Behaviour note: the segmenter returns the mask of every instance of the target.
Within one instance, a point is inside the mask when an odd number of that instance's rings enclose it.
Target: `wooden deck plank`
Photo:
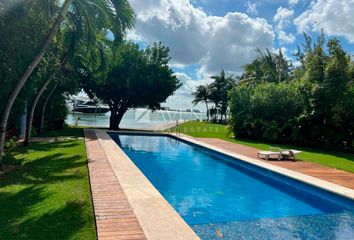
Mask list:
[[[267,161],[262,159],[257,159],[257,153],[261,150],[247,146],[218,139],[212,138],[196,138],[198,141],[206,143],[228,151],[267,162],[274,165],[298,172],[321,179],[330,182],[349,188],[354,190],[354,174],[352,173],[320,165],[315,163],[305,162],[300,160],[294,161],[288,161],[284,160],[280,161],[276,160]]]
[[[93,130],[85,130],[85,139],[88,162],[91,189],[93,200],[97,231],[97,236],[99,240],[142,240],[146,239],[145,235],[126,196],[125,195],[107,159]]]

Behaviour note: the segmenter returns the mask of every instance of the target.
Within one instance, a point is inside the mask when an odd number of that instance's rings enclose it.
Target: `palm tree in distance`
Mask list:
[[[192,103],[195,105],[196,105],[200,103],[205,103],[207,111],[207,119],[209,122],[209,108],[208,106],[210,94],[210,86],[207,84],[203,85],[201,85],[197,87],[196,91],[191,94],[195,97],[193,98],[195,98]]]
[[[210,99],[215,103],[215,107],[220,109],[221,122],[222,120],[223,122],[223,115],[226,121],[227,119],[228,97],[228,93],[235,85],[236,80],[234,79],[233,75],[227,76],[224,70],[222,69],[219,75],[212,76],[211,78],[214,79],[214,82],[210,84]]]
[[[61,28],[63,21],[68,26],[63,26],[69,28],[80,28],[76,33],[76,38],[85,37],[87,44],[92,44],[96,41],[97,31],[101,33],[102,29],[106,29],[113,34],[116,43],[120,42],[123,37],[126,30],[132,28],[134,24],[134,12],[127,0],[67,0],[63,1],[55,0],[30,0],[22,4],[28,4],[29,14],[37,14],[43,16],[54,16],[55,20],[43,44],[31,62],[23,72],[8,97],[1,114],[0,125],[0,170],[2,166],[2,158],[4,147],[7,121],[12,107],[19,93],[33,72],[44,57],[48,49],[52,43],[56,35]],[[77,24],[70,26],[74,22],[70,20],[75,19]],[[85,26],[84,30],[80,26]],[[63,20],[70,19],[67,22]],[[58,12],[54,10],[59,9]]]

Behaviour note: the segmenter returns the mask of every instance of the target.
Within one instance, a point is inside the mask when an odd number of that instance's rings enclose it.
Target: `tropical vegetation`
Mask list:
[[[197,87],[195,92],[191,93],[194,97],[193,104],[196,105],[203,102],[206,106],[207,112],[207,118],[209,122],[211,116],[213,121],[217,121],[221,122],[226,121],[227,117],[228,109],[228,102],[229,100],[228,93],[236,84],[236,79],[232,75],[226,76],[225,70],[222,70],[219,75],[212,76],[213,82],[209,84],[201,85]],[[213,108],[208,108],[210,103],[213,104]]]
[[[64,93],[74,93],[80,91],[78,83],[74,80],[77,72],[84,66],[92,72],[105,67],[105,59],[101,56],[102,44],[109,36],[112,47],[119,47],[127,30],[132,28],[134,23],[134,13],[127,0],[67,0],[63,1],[35,0],[23,1],[15,3],[11,1],[0,0],[0,33],[2,37],[0,41],[0,59],[7,59],[0,64],[0,79],[1,83],[0,96],[0,167],[1,169],[6,132],[10,129],[16,129],[21,115],[27,114],[27,128],[25,140],[26,145],[30,144],[33,118],[38,119],[37,127],[43,132],[45,119],[54,120],[53,125],[62,125],[64,117],[57,114],[65,115],[65,107],[58,111],[48,111],[55,105],[64,107]],[[43,102],[39,110],[37,106],[39,102]],[[45,101],[39,101],[42,97]]]
[[[344,51],[339,41],[335,38],[326,40],[323,34],[319,36],[315,43],[305,33],[305,42],[296,54],[297,60],[296,66],[279,51],[279,53],[273,53],[268,50],[264,53],[258,49],[258,58],[243,67],[243,74],[237,79],[237,83],[230,90],[218,91],[223,98],[225,103],[229,100],[227,107],[219,102],[214,105],[220,107],[223,113],[229,109],[230,115],[229,124],[236,138],[240,138],[315,147],[350,151],[354,151],[354,63],[350,55]],[[194,94],[196,103],[202,102],[211,103],[213,89],[200,86]],[[218,79],[222,79],[222,73]]]

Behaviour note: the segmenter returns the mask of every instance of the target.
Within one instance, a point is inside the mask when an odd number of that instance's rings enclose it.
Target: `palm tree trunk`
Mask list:
[[[209,110],[207,101],[205,101],[207,112],[207,119],[209,123]]]
[[[42,46],[40,50],[26,69],[21,76],[15,87],[8,98],[1,118],[0,125],[0,170],[3,164],[2,161],[2,157],[4,149],[5,138],[7,121],[12,107],[18,94],[34,70],[38,65],[44,56],[48,48],[52,42],[55,35],[59,29],[64,17],[67,13],[70,6],[73,0],[65,0],[64,4],[52,27],[47,36],[46,40]]]
[[[24,145],[28,146],[30,144],[31,140],[31,136],[32,124],[35,111],[37,104],[40,98],[44,92],[47,88],[49,84],[53,79],[54,78],[54,74],[53,73],[43,85],[38,92],[33,102],[30,110],[28,114],[25,138]]]
[[[39,127],[40,125],[39,129],[39,133],[43,133],[44,131],[44,127],[45,113],[46,107],[49,101],[56,89],[58,85],[56,84],[52,89],[50,93],[48,95],[43,104],[42,110],[41,113],[41,117]]]

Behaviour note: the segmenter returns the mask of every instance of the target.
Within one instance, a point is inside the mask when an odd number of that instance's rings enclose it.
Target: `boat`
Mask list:
[[[100,104],[96,102],[92,101],[87,101],[77,100],[74,102],[73,111],[76,112],[87,113],[102,114],[106,113],[110,111],[109,107],[106,105]]]

